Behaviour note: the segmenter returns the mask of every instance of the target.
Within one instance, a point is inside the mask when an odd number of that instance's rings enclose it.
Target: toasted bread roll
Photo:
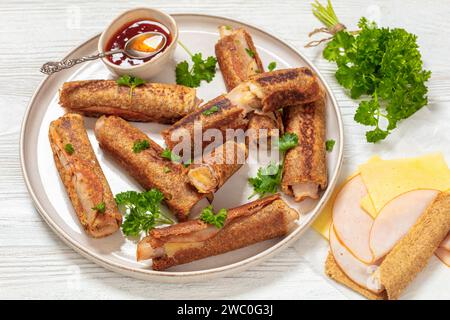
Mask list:
[[[450,230],[450,192],[442,192],[437,196],[433,202],[410,230],[395,246],[387,255],[380,266],[379,272],[381,283],[385,286],[387,295],[389,299],[398,299],[403,291],[419,273],[423,270],[434,253],[446,236]]]
[[[177,216],[181,222],[187,219],[191,209],[205,196],[197,192],[188,182],[186,170],[183,165],[161,157],[163,150],[157,143],[153,141],[144,133],[121,118],[113,116],[107,117],[103,116],[97,120],[95,128],[95,134],[101,148],[111,154],[128,172],[132,176],[147,190],[152,188],[156,188],[164,194],[164,200],[168,206]],[[137,153],[133,151],[134,142],[143,140],[148,141],[150,147]]]
[[[249,77],[264,71],[262,63],[252,39],[250,35],[245,29],[241,28],[234,30],[226,26],[219,27],[221,38],[215,45],[215,53],[226,85],[227,91],[231,91],[235,87],[241,83],[249,79]]]
[[[220,130],[223,136],[223,141],[226,141],[226,129],[245,129],[247,125],[248,121],[245,117],[246,113],[244,109],[234,104],[228,99],[222,95],[210,101],[197,110],[188,115],[161,133],[167,145],[171,150],[186,137],[190,140],[192,154],[200,154],[204,148],[211,142],[207,141],[202,141],[202,135],[209,129],[216,129]],[[201,144],[199,149],[195,144],[195,134],[200,134],[200,138]],[[202,130],[194,131],[194,125]],[[208,110],[216,111],[208,115]]]
[[[219,29],[221,38],[215,45],[216,56],[226,85],[227,91],[230,91],[243,82],[247,81],[252,76],[264,72],[264,68],[251,36],[245,29],[239,28],[234,30],[228,26],[221,26]],[[262,114],[250,113],[248,126],[249,135],[249,141],[257,144],[259,141],[278,134],[277,130],[282,130],[282,122],[272,113],[266,115]]]
[[[287,234],[293,227],[298,217],[298,213],[287,205],[277,194],[228,210],[228,214],[223,227],[218,229],[199,220],[194,220],[164,228],[153,229],[148,236],[138,243],[137,254],[137,260],[153,259],[152,269],[157,270],[163,270],[173,266],[220,254],[266,240]]]
[[[209,129],[218,129],[224,133],[228,129],[246,128],[248,121],[245,116],[250,112],[257,110],[264,112],[269,112],[300,103],[305,103],[317,100],[324,95],[318,79],[309,68],[304,68],[279,70],[256,75],[249,80],[239,85],[227,94],[215,98],[162,132],[165,141],[169,148],[173,149],[179,141],[178,137],[188,135],[191,142],[192,151],[198,147],[194,145],[194,123],[201,129],[200,134]],[[205,114],[206,110],[211,110],[216,109],[213,113]],[[203,141],[200,149],[210,143]]]
[[[289,195],[294,195],[295,201],[301,201],[308,197],[315,199],[319,198],[319,191],[326,188],[327,184],[327,172],[325,142],[326,137],[325,126],[325,103],[323,98],[312,103],[301,105],[292,106],[284,110],[285,116],[285,126],[286,132],[297,134],[299,142],[298,146],[288,151],[286,155],[281,186],[283,192]]]
[[[245,82],[236,87],[229,93],[228,98],[234,97],[234,92],[238,93],[238,100],[241,98],[241,104],[262,110],[264,112],[268,112],[273,111],[290,106],[312,102],[324,97],[324,91],[319,80],[312,70],[306,67],[302,68],[282,69],[270,72],[267,72],[255,75]],[[248,93],[244,96],[242,92]],[[239,105],[237,101],[234,102]]]
[[[230,140],[219,146],[203,157],[201,164],[194,164],[190,166],[188,173],[188,177],[191,184],[201,193],[210,193],[215,192],[241,167],[244,163],[247,156],[247,149],[245,144],[239,144]]]
[[[277,138],[283,135],[284,129],[281,111],[269,112],[271,113],[262,114],[253,112],[248,115],[248,119],[247,134],[249,142],[258,145],[262,143],[270,147],[271,139],[273,138]]]
[[[59,173],[80,222],[87,234],[95,238],[105,237],[117,231],[121,225],[122,219],[107,181],[99,164],[93,150],[87,135],[81,115],[69,113],[51,122],[49,129],[49,139],[56,167]]]
[[[146,83],[137,87],[132,90],[126,86],[120,86],[113,80],[86,80],[84,81],[76,81],[64,83],[60,91],[59,103],[62,107],[71,112],[80,113],[84,115],[96,117],[102,115],[115,115],[131,121],[155,122],[167,124],[171,124],[194,111],[199,103],[199,101],[196,97],[196,90],[188,87],[172,84]]]

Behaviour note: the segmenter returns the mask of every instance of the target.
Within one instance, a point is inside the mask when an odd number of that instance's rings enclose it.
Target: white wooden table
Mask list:
[[[364,128],[354,123],[353,114],[356,105],[337,84],[333,75],[333,66],[322,59],[319,49],[304,49],[308,32],[319,25],[311,13],[310,1],[228,0],[163,0],[141,1],[82,0],[22,1],[0,1],[0,102],[2,113],[0,120],[0,298],[112,299],[116,298],[141,299],[184,299],[262,299],[266,298],[303,299],[341,299],[346,298],[318,270],[314,271],[292,246],[264,263],[236,275],[208,282],[187,284],[162,284],[131,279],[109,271],[87,260],[68,247],[51,231],[34,208],[23,181],[19,161],[19,137],[21,121],[28,102],[43,76],[38,69],[43,62],[60,58],[77,45],[99,32],[121,11],[138,6],[152,6],[170,12],[196,12],[227,16],[261,26],[293,44],[314,61],[331,85],[338,100],[344,118],[346,144],[343,176],[374,153],[384,154],[388,149],[391,155],[403,156],[419,154],[420,150],[387,142],[376,146],[368,145],[364,139]],[[433,121],[449,115],[450,101],[450,42],[446,31],[450,28],[450,2],[422,0],[401,1],[333,0],[339,18],[352,30],[361,15],[375,19],[383,25],[403,27],[418,35],[426,67],[432,70],[427,118]],[[393,135],[410,136],[410,127],[400,126]],[[450,150],[441,150],[449,160]]]

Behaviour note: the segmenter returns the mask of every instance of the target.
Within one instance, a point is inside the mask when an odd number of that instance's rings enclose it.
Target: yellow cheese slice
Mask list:
[[[368,190],[368,196],[362,200],[360,204],[363,209],[376,218],[377,213],[391,200],[400,195],[406,192],[419,189],[432,189],[442,191],[446,190],[450,188],[450,171],[442,154],[436,153],[414,158],[376,161],[372,161],[359,166],[359,171]]]
[[[374,218],[378,215],[378,213],[369,194],[368,194],[360,201],[360,205],[363,210],[364,210]]]
[[[324,208],[320,214],[316,219],[312,225],[313,229],[315,230],[328,240],[329,238],[329,229],[332,222],[332,210],[335,199],[337,195],[345,184],[354,177],[360,173],[359,170],[354,173],[345,179],[333,192],[330,198]],[[367,161],[369,163],[381,161],[383,160],[380,157],[375,155]]]

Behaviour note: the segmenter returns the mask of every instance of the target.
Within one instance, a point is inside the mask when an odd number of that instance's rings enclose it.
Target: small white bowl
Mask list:
[[[178,28],[174,19],[169,15],[156,9],[140,7],[130,10],[123,13],[113,20],[101,35],[98,44],[98,48],[99,52],[104,52],[108,41],[121,29],[128,23],[140,19],[147,19],[159,22],[168,28],[172,37],[172,41],[168,47],[150,60],[139,65],[126,67],[117,65],[111,62],[106,58],[101,59],[103,62],[110,71],[118,75],[129,75],[139,77],[144,79],[148,79],[154,76],[163,70],[163,69],[173,57],[176,48],[178,37]]]

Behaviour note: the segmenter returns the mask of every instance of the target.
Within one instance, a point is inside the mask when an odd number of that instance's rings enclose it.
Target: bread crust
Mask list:
[[[83,81],[65,82],[60,90],[59,101],[60,105],[68,111],[82,114],[88,116],[97,117],[103,115],[115,115],[131,121],[154,122],[167,124],[171,124],[175,122],[196,109],[199,102],[196,96],[196,90],[188,87],[172,84],[146,83],[137,87],[132,90],[126,86],[120,86],[113,80],[83,80]]]
[[[287,234],[293,225],[293,221],[298,219],[298,213],[289,207],[285,202],[280,199],[279,195],[274,195],[229,210],[224,226],[206,240],[197,243],[198,245],[192,248],[182,249],[178,250],[171,256],[165,255],[161,257],[153,259],[152,268],[155,270],[163,270],[173,266],[216,255],[247,246],[262,241],[270,239]],[[171,236],[183,234],[188,234],[206,229],[210,226],[199,220],[184,222],[186,223],[159,229],[155,229],[150,232],[150,236],[141,240],[151,244],[153,248],[157,248],[169,242]]]
[[[161,157],[163,150],[157,143],[152,140],[144,133],[124,120],[118,117],[112,116],[107,117],[103,116],[96,122],[95,134],[101,148],[110,154],[132,176],[147,190],[152,188],[156,188],[164,194],[164,201],[181,222],[187,219],[191,209],[196,203],[206,196],[197,192],[188,182],[186,174],[186,168],[182,165]],[[145,140],[149,142],[150,147],[138,153],[133,152],[133,145],[136,140]]]
[[[80,222],[87,234],[95,238],[105,237],[113,233],[119,229],[122,221],[122,217],[117,208],[112,192],[96,157],[89,140],[84,125],[83,119],[80,115],[69,113],[51,122],[49,129],[49,139],[56,167]],[[103,202],[105,206],[104,212],[100,212],[84,208],[80,195],[81,192],[92,201],[94,206]],[[77,179],[82,179],[83,186],[82,190],[78,190],[75,185]],[[64,146],[69,144],[73,147],[73,152],[69,153]]]

